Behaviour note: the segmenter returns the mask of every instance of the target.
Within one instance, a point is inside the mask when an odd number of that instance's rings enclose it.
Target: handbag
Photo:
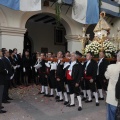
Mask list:
[[[115,116],[115,120],[120,120],[120,73],[119,76],[116,86],[115,91],[115,95],[118,100],[118,103]]]

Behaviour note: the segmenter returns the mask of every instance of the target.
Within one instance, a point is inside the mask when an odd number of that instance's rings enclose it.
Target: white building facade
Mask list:
[[[10,49],[17,48],[19,53],[21,53],[23,52],[24,44],[24,35],[27,29],[25,28],[27,20],[34,15],[39,14],[37,13],[46,14],[50,14],[55,15],[55,10],[54,6],[50,7],[43,7],[42,5],[42,9],[41,11],[33,12],[26,12],[16,11],[8,8],[4,6],[0,5],[0,48],[5,48]],[[65,6],[62,7],[61,18],[62,18],[61,23],[62,23],[66,30],[66,35],[81,35],[82,33],[82,28],[84,25],[79,23],[75,21],[71,18],[71,11],[70,9],[66,15],[66,10],[69,9]],[[78,50],[78,51],[82,51],[83,47],[82,42],[81,44],[80,40],[76,40],[72,39],[73,40],[67,40],[68,44],[68,50],[72,52]],[[118,26],[119,28],[120,26],[120,18],[116,18],[111,21],[115,24],[112,26],[111,27],[111,35],[114,33]],[[42,41],[41,39],[41,43],[42,45]],[[35,50],[35,45],[34,48]],[[39,41],[38,43],[40,43]]]

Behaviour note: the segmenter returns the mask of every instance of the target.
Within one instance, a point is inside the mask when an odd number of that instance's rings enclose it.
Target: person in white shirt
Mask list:
[[[112,64],[108,66],[107,71],[105,73],[106,80],[107,78],[109,80],[108,89],[106,101],[107,105],[107,120],[115,120],[115,114],[118,102],[116,98],[115,97],[115,87],[118,80],[119,75],[120,71],[120,52],[118,52],[117,57],[117,63],[116,64]]]

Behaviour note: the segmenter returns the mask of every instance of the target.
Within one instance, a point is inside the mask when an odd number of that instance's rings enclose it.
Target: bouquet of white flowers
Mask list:
[[[103,47],[104,50],[106,55],[106,57],[110,58],[115,55],[115,54],[117,51],[117,49],[113,43],[107,40],[104,42],[103,41],[103,46],[98,42],[96,41],[94,41],[88,45],[86,45],[86,47],[84,51],[85,56],[87,53],[88,52],[89,52],[93,53],[94,57],[98,57],[99,55],[99,53],[102,47]]]

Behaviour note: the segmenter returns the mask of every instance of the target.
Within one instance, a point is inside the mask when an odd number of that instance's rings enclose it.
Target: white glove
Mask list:
[[[20,68],[20,65],[17,65],[17,68]]]
[[[14,73],[10,78],[10,80],[12,80],[14,76]]]
[[[35,67],[35,71],[37,74],[37,69]]]
[[[17,66],[12,67],[14,68],[15,71],[17,67]]]
[[[5,69],[7,73],[8,75],[8,70]]]
[[[26,70],[27,69],[23,68],[23,72],[26,72]]]

